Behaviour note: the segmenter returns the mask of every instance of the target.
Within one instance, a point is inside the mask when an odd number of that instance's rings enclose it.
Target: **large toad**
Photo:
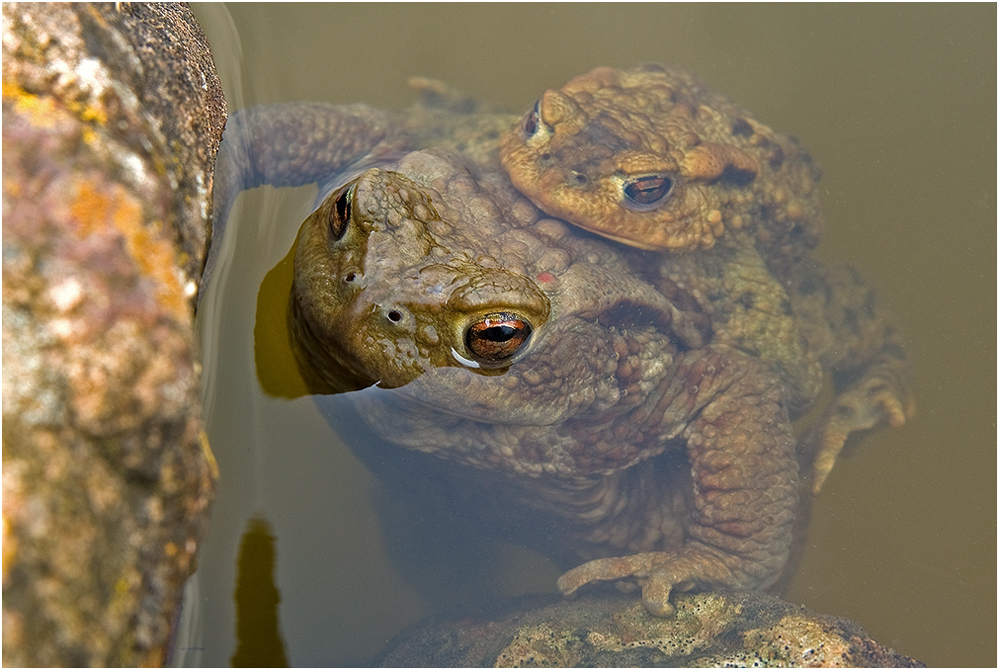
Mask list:
[[[732,348],[707,345],[698,313],[688,314],[637,275],[627,259],[603,242],[579,236],[563,223],[542,216],[506,186],[477,177],[456,155],[431,150],[407,154],[397,161],[369,169],[329,196],[303,226],[297,245],[291,319],[303,366],[327,376],[329,387],[378,385],[386,390],[358,395],[357,411],[386,443],[429,455],[429,462],[409,467],[443,488],[475,490],[530,533],[548,529],[542,546],[560,558],[595,559],[565,574],[558,585],[567,594],[590,581],[632,577],[643,582],[643,602],[653,614],[669,614],[671,590],[768,587],[779,575],[788,555],[797,500],[798,471],[790,425],[777,379],[761,362]]]
[[[425,481],[489,501],[566,565],[591,559],[563,576],[558,586],[567,594],[592,581],[631,578],[642,584],[644,605],[654,614],[668,614],[672,590],[767,587],[776,581],[788,556],[800,480],[788,416],[789,386],[774,368],[782,360],[745,349],[739,338],[720,342],[698,293],[740,290],[731,300],[760,315],[764,334],[771,324],[800,348],[824,337],[836,343],[826,274],[819,269],[807,324],[800,328],[786,303],[763,304],[755,298],[780,290],[751,242],[676,258],[613,245],[544,215],[513,189],[498,165],[497,137],[516,122],[512,116],[473,113],[445,91],[424,88],[448,101],[398,114],[361,106],[279,105],[234,115],[219,160],[213,257],[231,199],[244,187],[317,183],[328,196],[300,231],[290,320],[299,347],[300,363],[326,392],[380,386],[357,395],[357,412],[382,436],[384,449],[407,448],[398,459],[437,472]]]

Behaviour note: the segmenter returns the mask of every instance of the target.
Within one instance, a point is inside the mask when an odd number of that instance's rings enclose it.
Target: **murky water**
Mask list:
[[[855,619],[880,641],[931,665],[990,666],[996,664],[995,287],[996,263],[996,9],[995,5],[761,6],[701,5],[280,5],[231,5],[232,25],[217,7],[194,6],[212,43],[231,105],[290,100],[359,101],[400,108],[413,100],[404,82],[412,75],[434,76],[482,98],[523,110],[544,90],[597,66],[664,61],[690,68],[773,127],[797,136],[824,167],[824,205],[828,225],[821,256],[851,262],[875,284],[900,318],[917,370],[918,416],[909,426],[868,437],[850,458],[840,461],[814,507],[809,547],[788,598],[812,609]],[[315,191],[262,189],[244,195],[218,291],[203,307],[210,437],[223,474],[192,604],[201,625],[185,660],[208,665],[227,665],[237,648],[233,598],[241,536],[252,518],[265,517],[275,538],[278,615],[286,656],[293,665],[364,663],[396,632],[431,611],[432,603],[409,586],[388,560],[370,497],[377,484],[332,434],[310,399],[281,399],[262,392],[255,365],[254,332],[258,289],[265,274],[285,256]],[[556,571],[531,553],[504,546],[493,570],[497,594],[551,589]]]

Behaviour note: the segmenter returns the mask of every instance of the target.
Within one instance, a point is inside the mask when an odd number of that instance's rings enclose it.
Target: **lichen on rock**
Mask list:
[[[3,653],[6,664],[32,666],[156,665],[164,662],[172,618],[204,527],[217,473],[203,429],[193,311],[206,245],[212,169],[226,110],[207,44],[188,8],[178,5],[3,4]]]
[[[653,617],[632,597],[608,590],[569,601],[553,597],[530,597],[515,602],[494,612],[435,617],[395,637],[376,662],[383,666],[602,667],[839,667],[872,666],[910,667],[923,665],[876,643],[857,625],[845,619],[817,614],[763,594],[747,592],[685,594],[676,596],[676,614],[670,618]]]

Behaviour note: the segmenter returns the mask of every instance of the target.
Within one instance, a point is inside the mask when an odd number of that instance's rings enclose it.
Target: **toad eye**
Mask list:
[[[625,183],[623,189],[626,205],[640,210],[651,209],[662,203],[669,195],[672,189],[673,183],[671,179],[662,175],[647,175],[631,179]]]
[[[534,136],[539,127],[539,118],[540,112],[539,101],[536,102],[533,108],[525,117],[523,121],[523,129],[526,136],[529,137]]]
[[[333,240],[339,240],[344,234],[352,215],[354,192],[355,184],[353,183],[344,187],[336,196],[333,206],[329,211],[329,215],[328,224],[331,236]]]
[[[530,338],[532,327],[528,321],[513,313],[501,312],[486,315],[468,327],[465,336],[466,347],[476,360],[487,367],[505,365],[515,355],[524,349]]]

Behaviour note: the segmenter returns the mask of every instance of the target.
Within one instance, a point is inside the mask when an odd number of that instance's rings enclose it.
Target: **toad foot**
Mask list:
[[[900,377],[899,365],[887,364],[876,367],[858,384],[848,389],[837,397],[829,412],[806,439],[816,441],[817,446],[813,466],[813,478],[812,493],[817,496],[849,437],[853,433],[872,429],[884,424],[899,428],[914,414],[914,402],[906,392],[904,381]]]
[[[670,602],[672,592],[684,592],[692,590],[701,582],[729,582],[733,580],[733,575],[727,566],[707,548],[701,549],[688,546],[679,552],[647,552],[628,556],[602,558],[587,562],[564,573],[556,583],[563,595],[569,597],[582,587],[593,582],[601,581],[634,579],[642,589],[642,603],[649,613],[658,617],[671,617],[676,609]]]

